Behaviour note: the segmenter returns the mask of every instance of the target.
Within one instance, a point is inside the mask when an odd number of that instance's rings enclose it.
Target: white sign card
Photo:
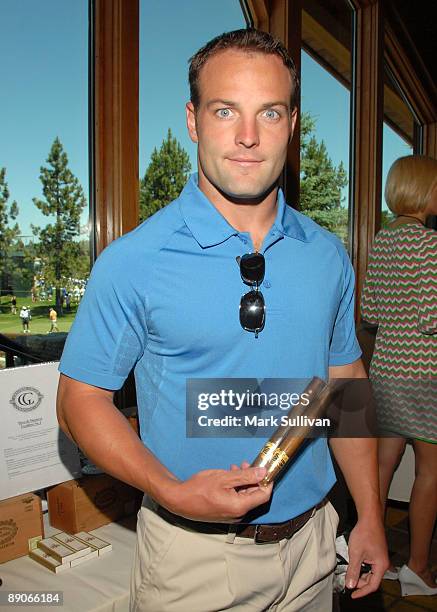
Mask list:
[[[79,453],[75,444],[60,430],[56,415],[56,396],[59,377],[58,362],[47,363],[0,370],[0,398],[1,406],[0,429],[0,500],[30,492],[76,478],[81,476]]]

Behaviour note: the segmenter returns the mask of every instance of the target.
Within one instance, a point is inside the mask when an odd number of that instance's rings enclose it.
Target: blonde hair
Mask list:
[[[385,189],[385,199],[390,210],[397,215],[421,212],[425,210],[431,197],[433,191],[437,186],[437,160],[432,158],[420,155],[411,155],[397,159],[390,168],[387,178]]]

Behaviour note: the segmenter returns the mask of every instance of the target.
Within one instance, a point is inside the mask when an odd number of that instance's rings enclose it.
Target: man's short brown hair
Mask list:
[[[209,58],[222,51],[231,49],[275,55],[281,58],[281,59],[290,72],[292,81],[291,104],[291,109],[295,108],[299,94],[299,82],[294,63],[285,47],[280,41],[264,31],[251,28],[249,29],[241,29],[224,33],[211,40],[194,54],[189,61],[189,72],[190,98],[196,110],[200,103],[199,78],[200,70]]]

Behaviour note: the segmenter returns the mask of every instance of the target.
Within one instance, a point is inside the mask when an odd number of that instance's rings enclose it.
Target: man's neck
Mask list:
[[[252,201],[248,200],[240,201],[228,198],[210,183],[199,172],[199,188],[227,221],[230,225],[240,232],[248,232],[251,236],[255,251],[259,250],[266,235],[272,226],[276,217],[277,209],[277,197],[278,187],[273,188],[266,196],[261,199]]]

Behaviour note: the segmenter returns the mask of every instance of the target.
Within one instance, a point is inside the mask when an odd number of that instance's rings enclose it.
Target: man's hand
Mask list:
[[[382,513],[379,493],[377,447],[377,440],[368,438],[332,438],[329,443],[339,465],[354,500],[358,515],[358,521],[349,538],[349,566],[346,576],[346,588],[356,589],[350,596],[355,599],[363,597],[368,594],[377,590],[384,573],[389,566],[387,548],[382,519]],[[366,372],[360,359],[350,364],[329,368],[329,378],[366,378]],[[362,562],[372,566],[371,573],[363,574],[361,578],[359,576]]]
[[[233,466],[230,470],[206,470],[199,472],[186,481],[173,484],[164,499],[157,500],[170,511],[186,518],[199,521],[212,522],[237,523],[249,511],[258,506],[268,502],[271,496],[273,485],[263,486],[258,485],[263,479],[266,472],[265,468],[251,468],[244,462],[244,469],[237,469]]]
[[[385,535],[381,517],[376,515],[374,519],[363,518],[359,520],[350,534],[349,543],[349,566],[346,574],[345,583],[347,588],[352,589],[357,589],[352,592],[351,597],[355,599],[363,597],[377,590],[384,574],[389,566],[389,561]],[[371,565],[371,572],[364,574],[360,577],[360,570],[362,562]]]

